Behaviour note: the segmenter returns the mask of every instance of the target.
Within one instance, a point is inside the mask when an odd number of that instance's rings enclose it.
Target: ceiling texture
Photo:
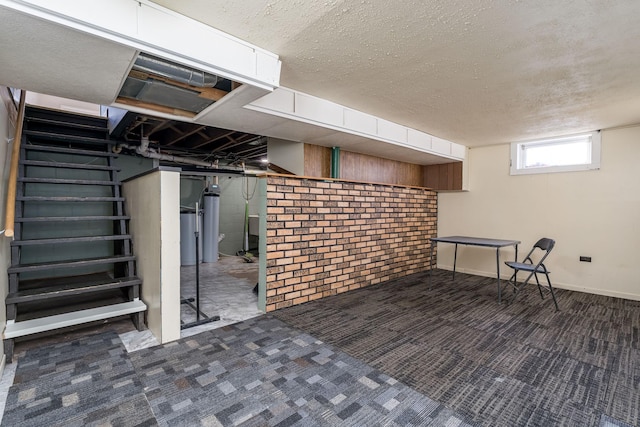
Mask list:
[[[153,0],[157,4],[277,54],[282,62],[280,85],[467,146],[474,147],[625,126],[640,123],[640,24],[640,3],[636,0],[505,0],[389,1],[375,0],[330,0],[318,2],[294,0],[231,2],[227,0]],[[0,6],[0,41],[0,84],[104,105],[132,103],[144,108],[139,93],[158,97],[155,86],[143,87],[144,68],[131,70],[139,52],[134,48],[118,44]],[[198,91],[215,98],[221,90],[237,93],[211,114],[203,114],[198,124],[155,117],[143,108],[129,117],[121,137],[129,142],[144,138],[172,150],[200,152],[203,156],[259,159],[266,151],[265,136],[330,146],[337,140],[351,145],[355,151],[421,164],[443,162],[435,156],[309,124],[247,110],[241,107],[252,101],[250,88],[228,81]],[[195,104],[194,112],[207,107]]]
[[[281,84],[469,147],[561,135],[640,123],[640,2],[633,0],[600,1],[594,0],[504,0],[390,1],[374,0],[339,0],[315,2],[292,0],[242,2],[242,6],[223,0],[154,0],[159,4],[280,55],[282,62]]]

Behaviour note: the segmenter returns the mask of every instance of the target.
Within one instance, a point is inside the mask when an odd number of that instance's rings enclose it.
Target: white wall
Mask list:
[[[556,240],[556,246],[546,264],[551,271],[552,282],[556,287],[631,299],[640,300],[640,225],[640,126],[602,131],[602,146],[601,169],[594,171],[516,176],[509,176],[509,144],[470,149],[470,192],[439,194],[438,236],[463,235],[521,240],[519,258],[523,257],[539,237],[549,237]],[[457,270],[482,275],[495,276],[495,252],[486,248],[460,247],[458,253]],[[441,268],[451,269],[453,262],[453,245],[439,245],[438,265]],[[592,263],[579,262],[580,255],[592,256]],[[513,250],[504,250],[502,258],[513,257]],[[502,271],[502,276],[508,276],[506,266]]]
[[[126,209],[131,218],[129,226],[133,241],[133,249],[137,259],[137,272],[143,283],[141,297],[148,307],[147,318],[148,327],[160,343],[164,343],[180,338],[180,234],[179,219],[180,173],[171,171],[156,171],[127,182],[123,184],[123,192],[126,198]]]
[[[220,216],[219,231],[226,236],[219,244],[219,253],[227,255],[234,255],[239,251],[243,249],[245,216],[245,195],[247,192],[247,183],[248,183],[249,209],[249,215],[258,215],[260,210],[260,199],[258,185],[258,178],[252,177],[245,178],[237,175],[231,175],[227,176],[220,176],[219,180],[220,194]],[[256,247],[250,241],[250,249]]]
[[[285,169],[290,172],[297,175],[304,175],[304,144],[299,142],[285,140],[274,138],[269,138],[267,148],[269,162],[275,165]]]

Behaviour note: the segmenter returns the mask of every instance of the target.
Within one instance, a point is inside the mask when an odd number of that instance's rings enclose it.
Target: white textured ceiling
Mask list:
[[[280,55],[282,63],[281,85],[472,147],[640,123],[640,24],[640,0],[504,0],[390,1],[374,0],[284,0],[231,2],[227,0],[153,0],[159,4]],[[136,51],[118,44],[0,7],[0,84],[95,103],[113,103]],[[345,140],[344,134],[243,109],[240,94],[207,114],[205,124],[282,138],[329,145]],[[409,159],[424,164],[444,160],[424,153],[389,153],[382,147],[351,140],[350,149],[401,160]]]
[[[63,27],[56,24],[7,9],[0,8],[0,84],[17,88],[23,88],[36,92],[99,104],[109,105],[114,101],[121,85],[137,52],[133,49]]]
[[[331,0],[320,1],[286,0],[230,2],[226,0],[153,0],[157,3],[280,55],[282,62],[282,85],[387,119],[464,145],[475,146],[640,123],[640,0],[597,1],[579,0],[449,0],[445,1]]]

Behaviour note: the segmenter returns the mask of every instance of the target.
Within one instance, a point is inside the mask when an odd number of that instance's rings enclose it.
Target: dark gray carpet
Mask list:
[[[454,284],[446,272],[436,272],[433,290],[429,289],[426,276],[420,274],[302,305],[128,355],[115,332],[109,332],[31,349],[20,357],[2,421],[2,426],[194,426],[467,426],[583,426],[622,427],[637,426],[640,403],[640,303],[558,290],[561,312],[556,313],[550,300],[541,301],[536,289],[530,288],[511,306],[497,306],[494,280],[460,274]]]
[[[29,350],[19,359],[14,384],[10,389],[2,422],[3,426],[150,426],[157,424],[148,404],[138,377],[125,349],[116,333],[110,332],[62,343]]]
[[[270,316],[257,318],[148,349],[127,354],[115,333],[106,333],[27,351],[18,361],[15,381],[10,390],[2,425],[7,426],[255,426],[470,426],[454,412],[383,373]]]
[[[184,339],[178,342],[133,353],[131,357],[142,382],[153,411],[161,425],[201,425],[284,426],[324,426],[328,425],[355,426],[422,426],[467,425],[450,410],[388,376],[268,315],[234,325]]]
[[[530,285],[510,306],[498,305],[495,279],[459,274],[453,283],[450,272],[435,271],[433,289],[429,289],[428,274],[419,274],[275,312],[275,316],[414,388],[435,400],[446,405],[472,422],[488,426],[564,426],[637,425],[640,417],[640,302],[559,290],[557,294],[561,312],[555,312],[549,295],[542,301],[536,287]]]

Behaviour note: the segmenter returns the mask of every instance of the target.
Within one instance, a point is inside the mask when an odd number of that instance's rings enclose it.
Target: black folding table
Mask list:
[[[518,245],[522,242],[515,240],[507,240],[488,238],[483,238],[463,236],[449,236],[447,237],[440,237],[430,238],[431,243],[430,262],[430,281],[431,279],[431,271],[433,267],[433,256],[434,248],[436,243],[450,243],[455,245],[453,272],[453,279],[455,280],[456,265],[457,257],[457,251],[458,245],[474,246],[496,248],[496,254],[497,277],[498,297],[498,303],[501,304],[500,270],[500,248],[510,246],[515,246],[515,259],[517,262]]]

